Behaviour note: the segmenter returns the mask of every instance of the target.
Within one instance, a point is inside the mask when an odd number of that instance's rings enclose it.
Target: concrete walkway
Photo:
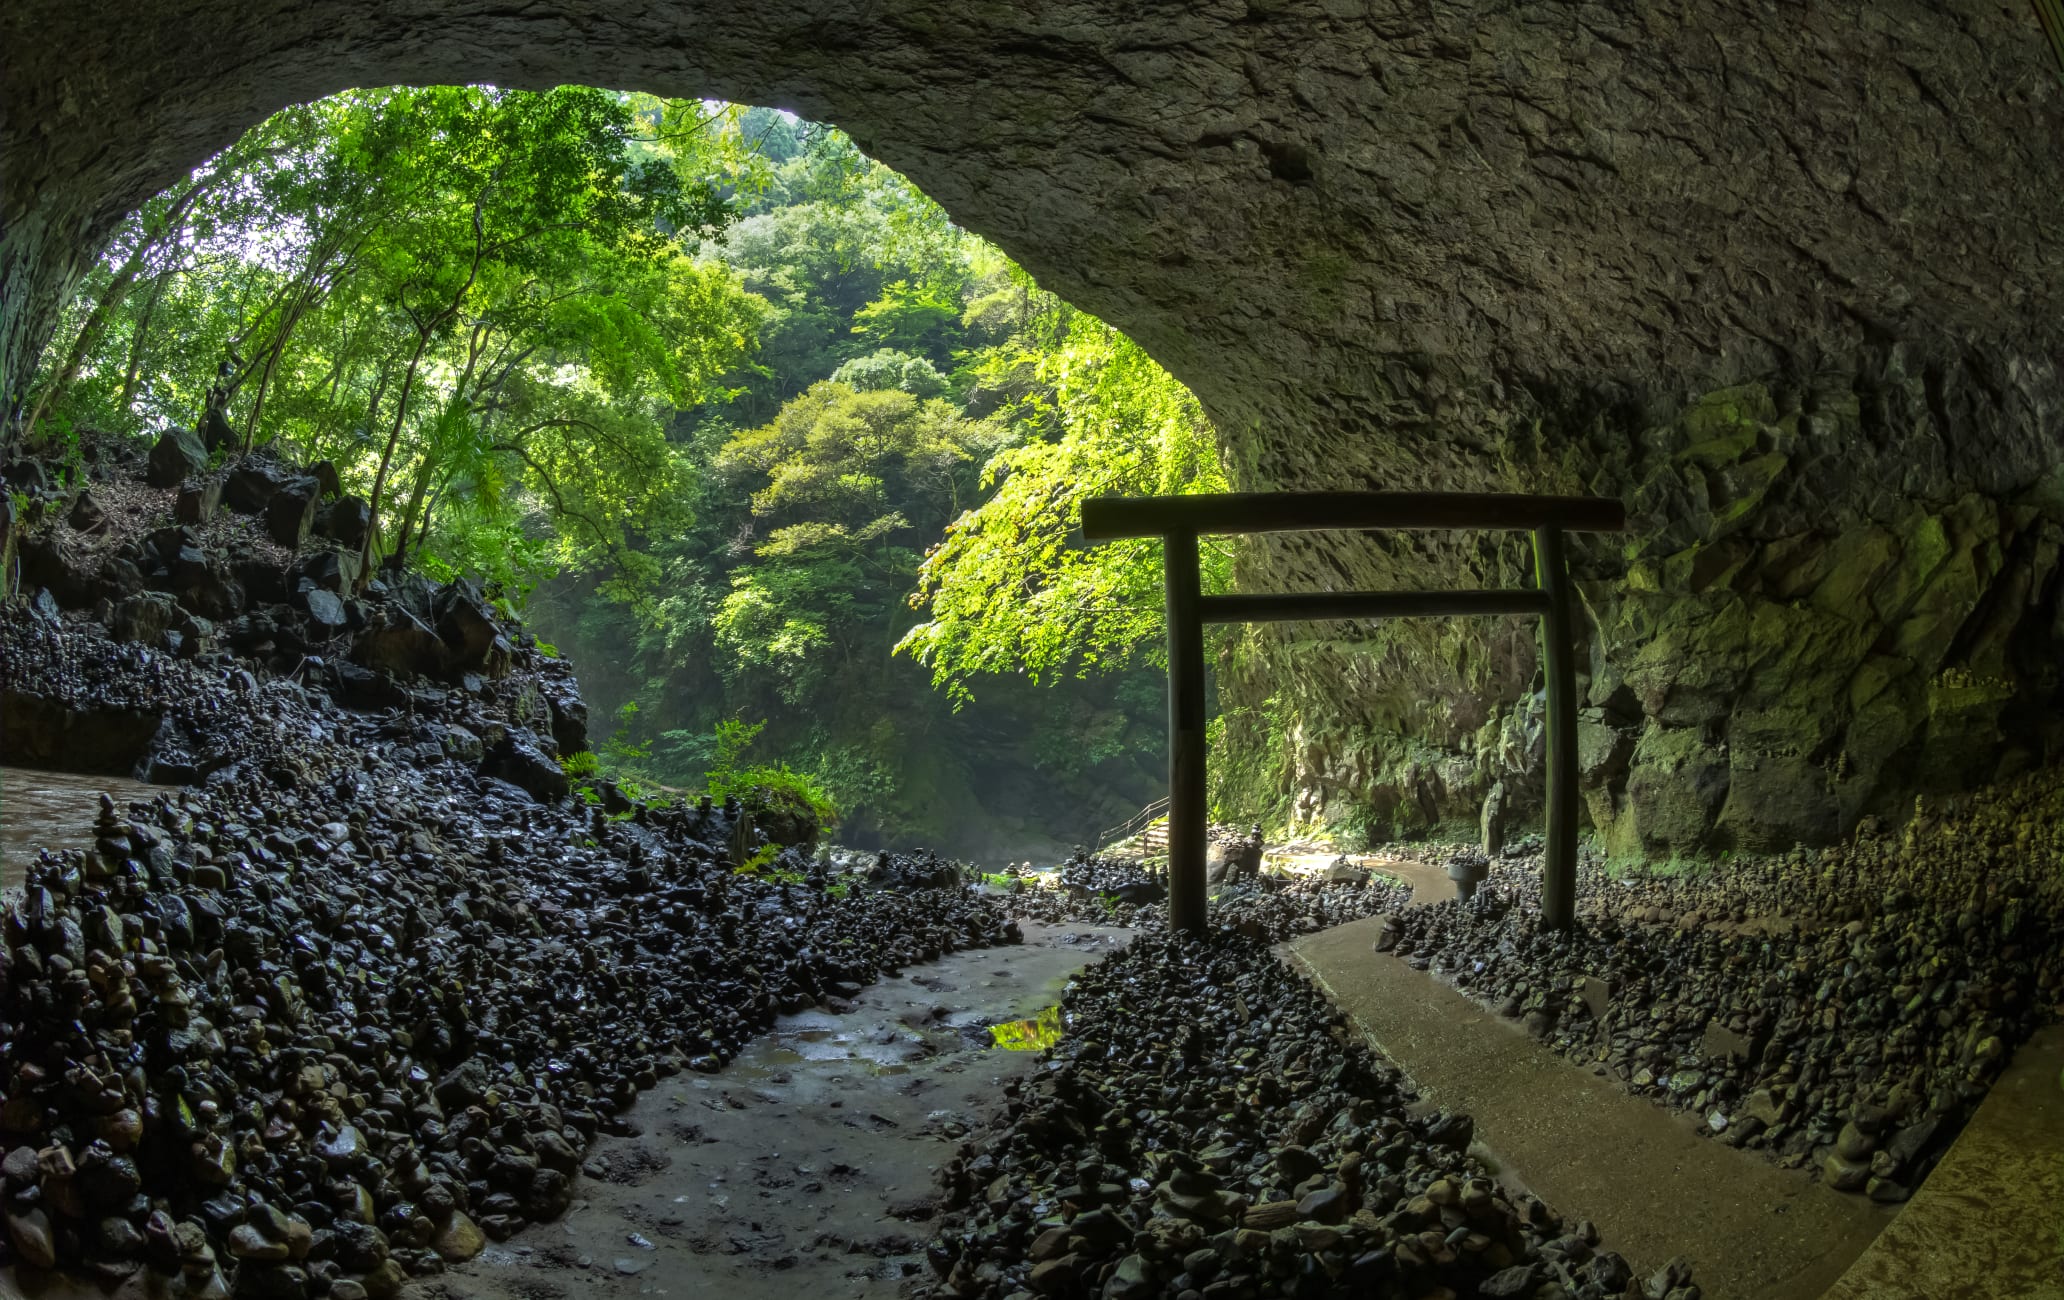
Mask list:
[[[1825,1297],[1835,1300],[2064,1300],[2064,1025],[2044,1029],[2021,1048],[1948,1153],[1892,1223]]]
[[[1816,1300],[1876,1238],[1891,1213],[1860,1197],[1841,1195],[1760,1158],[1696,1136],[1689,1121],[1631,1095],[1530,1040],[1521,1029],[1398,959],[1371,951],[1381,918],[1369,918],[1297,940],[1289,948],[1379,1050],[1413,1077],[1426,1100],[1472,1115],[1479,1142],[1568,1220],[1591,1219],[1605,1232],[1605,1244],[1646,1274],[1679,1253],[1690,1257],[1705,1300]]]

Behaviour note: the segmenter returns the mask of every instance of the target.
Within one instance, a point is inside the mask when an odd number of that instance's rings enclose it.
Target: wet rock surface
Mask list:
[[[1505,1192],[1469,1151],[1473,1129],[1467,1117],[1417,1108],[1407,1082],[1378,1060],[1315,988],[1286,967],[1265,941],[1223,928],[1202,939],[1143,933],[1128,950],[1082,971],[1061,1003],[1067,1032],[1044,1071],[1010,1088],[1006,1122],[966,1144],[941,1176],[950,1213],[930,1251],[934,1295],[1167,1296],[1331,1295],[1649,1297],[1690,1300],[1698,1294],[1682,1261],[1639,1279],[1590,1224],[1566,1224],[1538,1200]]]
[[[1661,1105],[1694,1114],[1704,1135],[1813,1172],[1832,1186],[1893,1203],[1905,1199],[1947,1148],[2015,1047],[2064,1008],[2064,877],[2058,873],[2064,780],[2050,772],[1924,812],[1895,834],[1872,829],[1841,847],[1731,860],[1700,874],[1617,876],[1590,862],[1581,873],[1579,925],[1565,936],[1538,928],[1538,859],[1519,854],[1498,860],[1478,899],[1397,913],[1376,946],[1452,982],[1550,1046]]]

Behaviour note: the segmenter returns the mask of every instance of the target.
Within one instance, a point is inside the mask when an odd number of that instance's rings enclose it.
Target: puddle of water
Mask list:
[[[0,892],[19,888],[39,849],[91,848],[101,792],[111,794],[121,810],[133,801],[148,801],[172,789],[113,776],[64,773],[0,766]]]

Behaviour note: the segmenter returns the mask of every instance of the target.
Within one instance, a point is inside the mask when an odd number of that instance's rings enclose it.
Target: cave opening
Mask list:
[[[27,865],[0,951],[0,1263],[31,1290],[81,1283],[277,1296],[530,1295],[587,1285],[837,1286],[956,1295],[1872,1296],[2027,1293],[2054,1280],[2064,857],[2057,651],[2064,638],[2064,277],[2045,241],[2064,186],[2064,102],[2036,8],[1882,5],[1867,15],[1596,5],[1387,13],[1314,3],[826,12],[770,6],[291,7],[25,3],[5,14],[0,374],[7,410],[2,686],[44,711],[125,710],[176,730],[194,782],[110,801]],[[1044,526],[1030,483],[1070,504],[1119,458],[1069,443],[1068,414],[1101,411],[1196,491],[1469,491],[1601,496],[1625,505],[1628,535],[1574,544],[1578,774],[1587,827],[1577,925],[1549,933],[1538,886],[1545,669],[1528,629],[1499,623],[1253,628],[1216,646],[1208,933],[1168,937],[1155,829],[1040,871],[977,869],[931,852],[819,852],[817,794],[749,711],[643,733],[631,626],[580,619],[600,581],[540,592],[528,627],[492,577],[546,534],[480,524],[489,477],[530,475],[529,502],[618,464],[611,492],[664,505],[683,449],[731,501],[732,567],[666,591],[739,632],[700,657],[717,676],[818,645],[793,559],[939,538],[937,573]],[[205,398],[215,336],[167,394],[200,428],[68,429],[101,452],[86,469],[30,439],[99,292],[121,274],[125,221],[273,112],[354,85],[490,84],[553,100],[604,72],[616,85],[790,107],[921,185],[905,228],[979,232],[1026,280],[976,258],[952,295],[906,262],[845,306],[837,371],[726,425],[634,424],[593,392],[680,379],[635,343],[675,302],[741,306],[715,271],[673,268],[633,310],[553,319],[549,367],[414,425],[383,392],[358,455],[258,433],[314,388],[281,341],[227,404]],[[1208,553],[1229,593],[1522,586],[1525,548],[1471,536],[1309,539],[1283,534]],[[378,225],[393,274],[358,316],[401,341],[394,376],[446,394],[521,316],[522,292],[602,253],[509,262],[494,308],[441,285],[401,220]],[[955,371],[982,321],[967,286],[1075,303],[1092,359],[1039,377],[1054,425],[993,444]],[[1081,570],[1079,520],[1061,517],[1037,583],[990,585],[924,651],[972,665],[1002,628],[1029,657],[1051,603],[1154,610],[1138,571]],[[533,189],[658,232],[695,222],[693,177],[602,151],[596,191]],[[1082,763],[1126,744],[1105,715],[1158,707],[1155,671],[1042,731],[1032,749]],[[483,247],[517,166],[487,177],[449,229]],[[474,435],[522,409],[581,436],[510,447]],[[443,481],[418,449],[437,431],[493,453]],[[623,764],[666,743],[699,780],[639,784]],[[1118,824],[1143,795],[1106,776],[1080,823]],[[836,768],[855,807],[888,807],[878,772]],[[749,394],[750,358],[692,373]],[[900,507],[812,515],[827,498]],[[990,775],[952,797],[1010,797]],[[593,99],[551,129],[617,112]],[[827,446],[895,448],[841,465]],[[487,124],[493,102],[438,107]]]

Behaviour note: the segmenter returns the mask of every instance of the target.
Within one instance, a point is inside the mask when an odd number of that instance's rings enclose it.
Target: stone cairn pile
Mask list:
[[[900,890],[951,888],[965,884],[972,873],[965,865],[942,857],[932,850],[920,848],[912,852],[884,851],[877,853],[866,873],[868,881],[877,887]]]
[[[1582,870],[1579,926],[1566,936],[1538,928],[1538,861],[1501,860],[1478,899],[1393,914],[1376,945],[1453,982],[1554,1048],[1663,1106],[1696,1113],[1705,1135],[1817,1173],[1829,1186],[1896,1203],[1911,1193],[1970,1115],[2013,1050],[2064,1006],[2064,779],[2051,771],[1918,815],[1897,835],[1869,826],[1841,847],[1727,861],[1700,875],[1613,875],[1594,862]]]
[[[155,536],[176,504],[174,492],[116,480],[89,489],[107,500],[98,520],[50,509],[28,544],[98,565],[83,592],[34,589],[0,607],[0,681],[10,713],[58,739],[144,740],[143,774],[195,783],[125,810],[103,804],[92,851],[41,855],[19,900],[0,913],[0,1264],[197,1297],[379,1298],[567,1205],[584,1151],[598,1132],[626,1131],[623,1114],[641,1089],[680,1069],[716,1070],[778,1013],[852,996],[880,974],[961,948],[1016,941],[1016,924],[957,882],[846,889],[789,847],[765,879],[737,873],[724,851],[739,817],[736,806],[650,807],[604,785],[574,792],[556,757],[583,746],[585,713],[569,672],[463,583],[437,588],[405,574],[341,595],[308,579],[311,551],[249,536],[250,515],[143,545],[142,591],[115,599],[109,586],[136,538]],[[178,612],[155,629],[111,615],[142,598],[165,597]],[[251,602],[271,582],[292,594],[276,606]],[[320,594],[338,595],[343,620],[330,627]]]
[[[1410,891],[1387,878],[1354,868],[1317,877],[1300,878],[1268,873],[1246,876],[1213,889],[1209,914],[1211,925],[1274,943],[1404,906]],[[1022,888],[1004,895],[1004,906],[1015,917],[1057,924],[1103,924],[1158,930],[1167,928],[1165,876],[1148,871],[1137,859],[1095,856],[1080,851],[1059,870],[1057,888]]]
[[[1141,1300],[1145,1297],[1370,1296],[1697,1300],[1683,1261],[1638,1278],[1589,1223],[1567,1224],[1539,1200],[1506,1193],[1468,1152],[1473,1130],[1466,1116],[1418,1113],[1404,1080],[1376,1058],[1318,991],[1288,968],[1263,940],[1225,929],[1200,940],[1150,932],[1079,974],[1061,1004],[1066,1031],[1047,1068],[1028,1082],[1007,1085],[1006,1114],[993,1132],[965,1144],[940,1176],[950,1210],[930,1251],[936,1295],[991,1298],[1027,1295]]]

